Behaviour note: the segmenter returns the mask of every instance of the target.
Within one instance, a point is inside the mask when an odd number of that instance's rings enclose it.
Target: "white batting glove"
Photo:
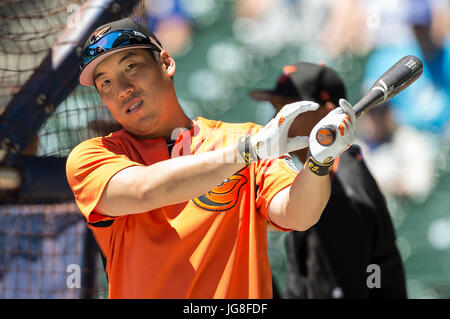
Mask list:
[[[260,160],[277,158],[284,154],[307,147],[309,143],[309,137],[305,136],[300,136],[289,138],[288,134],[290,126],[298,115],[305,112],[315,110],[320,106],[316,102],[302,101],[285,105],[271,121],[265,126],[259,130],[256,134],[241,138],[238,143],[238,152],[247,164]]]
[[[355,131],[356,115],[350,103],[344,99],[340,99],[339,104],[340,106],[329,113],[322,119],[318,122],[311,132],[309,139],[309,149],[312,159],[310,158],[307,163],[311,170],[319,175],[325,175],[324,166],[328,169],[328,173],[335,158],[339,156],[343,152],[355,141]],[[328,146],[321,145],[317,140],[317,133],[323,126],[329,126],[334,127],[336,133],[334,143]],[[317,173],[321,170],[320,174]]]

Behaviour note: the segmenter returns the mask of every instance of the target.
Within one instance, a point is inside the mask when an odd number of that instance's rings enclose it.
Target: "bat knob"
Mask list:
[[[316,135],[316,139],[319,144],[323,146],[329,146],[333,144],[335,140],[336,136],[336,131],[335,127],[328,125],[322,127],[317,131]]]

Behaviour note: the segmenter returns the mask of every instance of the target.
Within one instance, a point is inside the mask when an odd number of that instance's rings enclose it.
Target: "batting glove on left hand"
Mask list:
[[[285,105],[272,120],[255,134],[240,139],[238,143],[238,152],[247,164],[253,162],[260,160],[277,158],[284,154],[307,147],[310,139],[306,136],[300,136],[289,138],[288,133],[290,126],[298,115],[304,112],[316,110],[319,106],[316,102],[302,101]]]

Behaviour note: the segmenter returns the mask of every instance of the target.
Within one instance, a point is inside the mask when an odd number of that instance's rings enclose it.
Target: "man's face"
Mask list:
[[[129,132],[137,137],[152,137],[157,134],[158,126],[164,125],[169,119],[170,110],[168,108],[175,96],[171,79],[175,68],[171,71],[168,67],[166,62],[160,62],[158,58],[154,58],[147,49],[131,49],[116,53],[107,58],[98,65],[94,72],[94,82],[102,100],[117,121]],[[168,59],[173,60],[167,55]]]

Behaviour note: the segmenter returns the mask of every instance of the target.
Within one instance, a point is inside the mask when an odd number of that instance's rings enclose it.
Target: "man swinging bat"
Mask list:
[[[309,137],[288,137],[289,128],[297,115],[319,108],[317,103],[303,101],[284,106],[272,121],[263,127],[252,123],[226,123],[202,118],[191,119],[184,114],[176,95],[172,79],[176,69],[175,62],[148,28],[127,18],[98,27],[88,40],[82,53],[80,84],[87,86],[95,86],[103,102],[123,128],[106,136],[84,141],[72,150],[67,162],[67,177],[79,208],[93,232],[104,258],[110,298],[272,298],[272,285],[267,250],[267,222],[283,231],[307,229],[318,221],[330,195],[330,181],[328,175],[334,161],[354,140],[355,113],[348,101],[340,100],[340,106],[324,118],[312,131]],[[315,138],[317,130],[324,125],[340,127],[332,147],[321,146]],[[293,170],[288,153],[309,146],[310,152],[307,162],[300,172]],[[188,139],[188,152],[174,158],[170,153]],[[173,140],[173,131],[184,127],[190,134]]]

